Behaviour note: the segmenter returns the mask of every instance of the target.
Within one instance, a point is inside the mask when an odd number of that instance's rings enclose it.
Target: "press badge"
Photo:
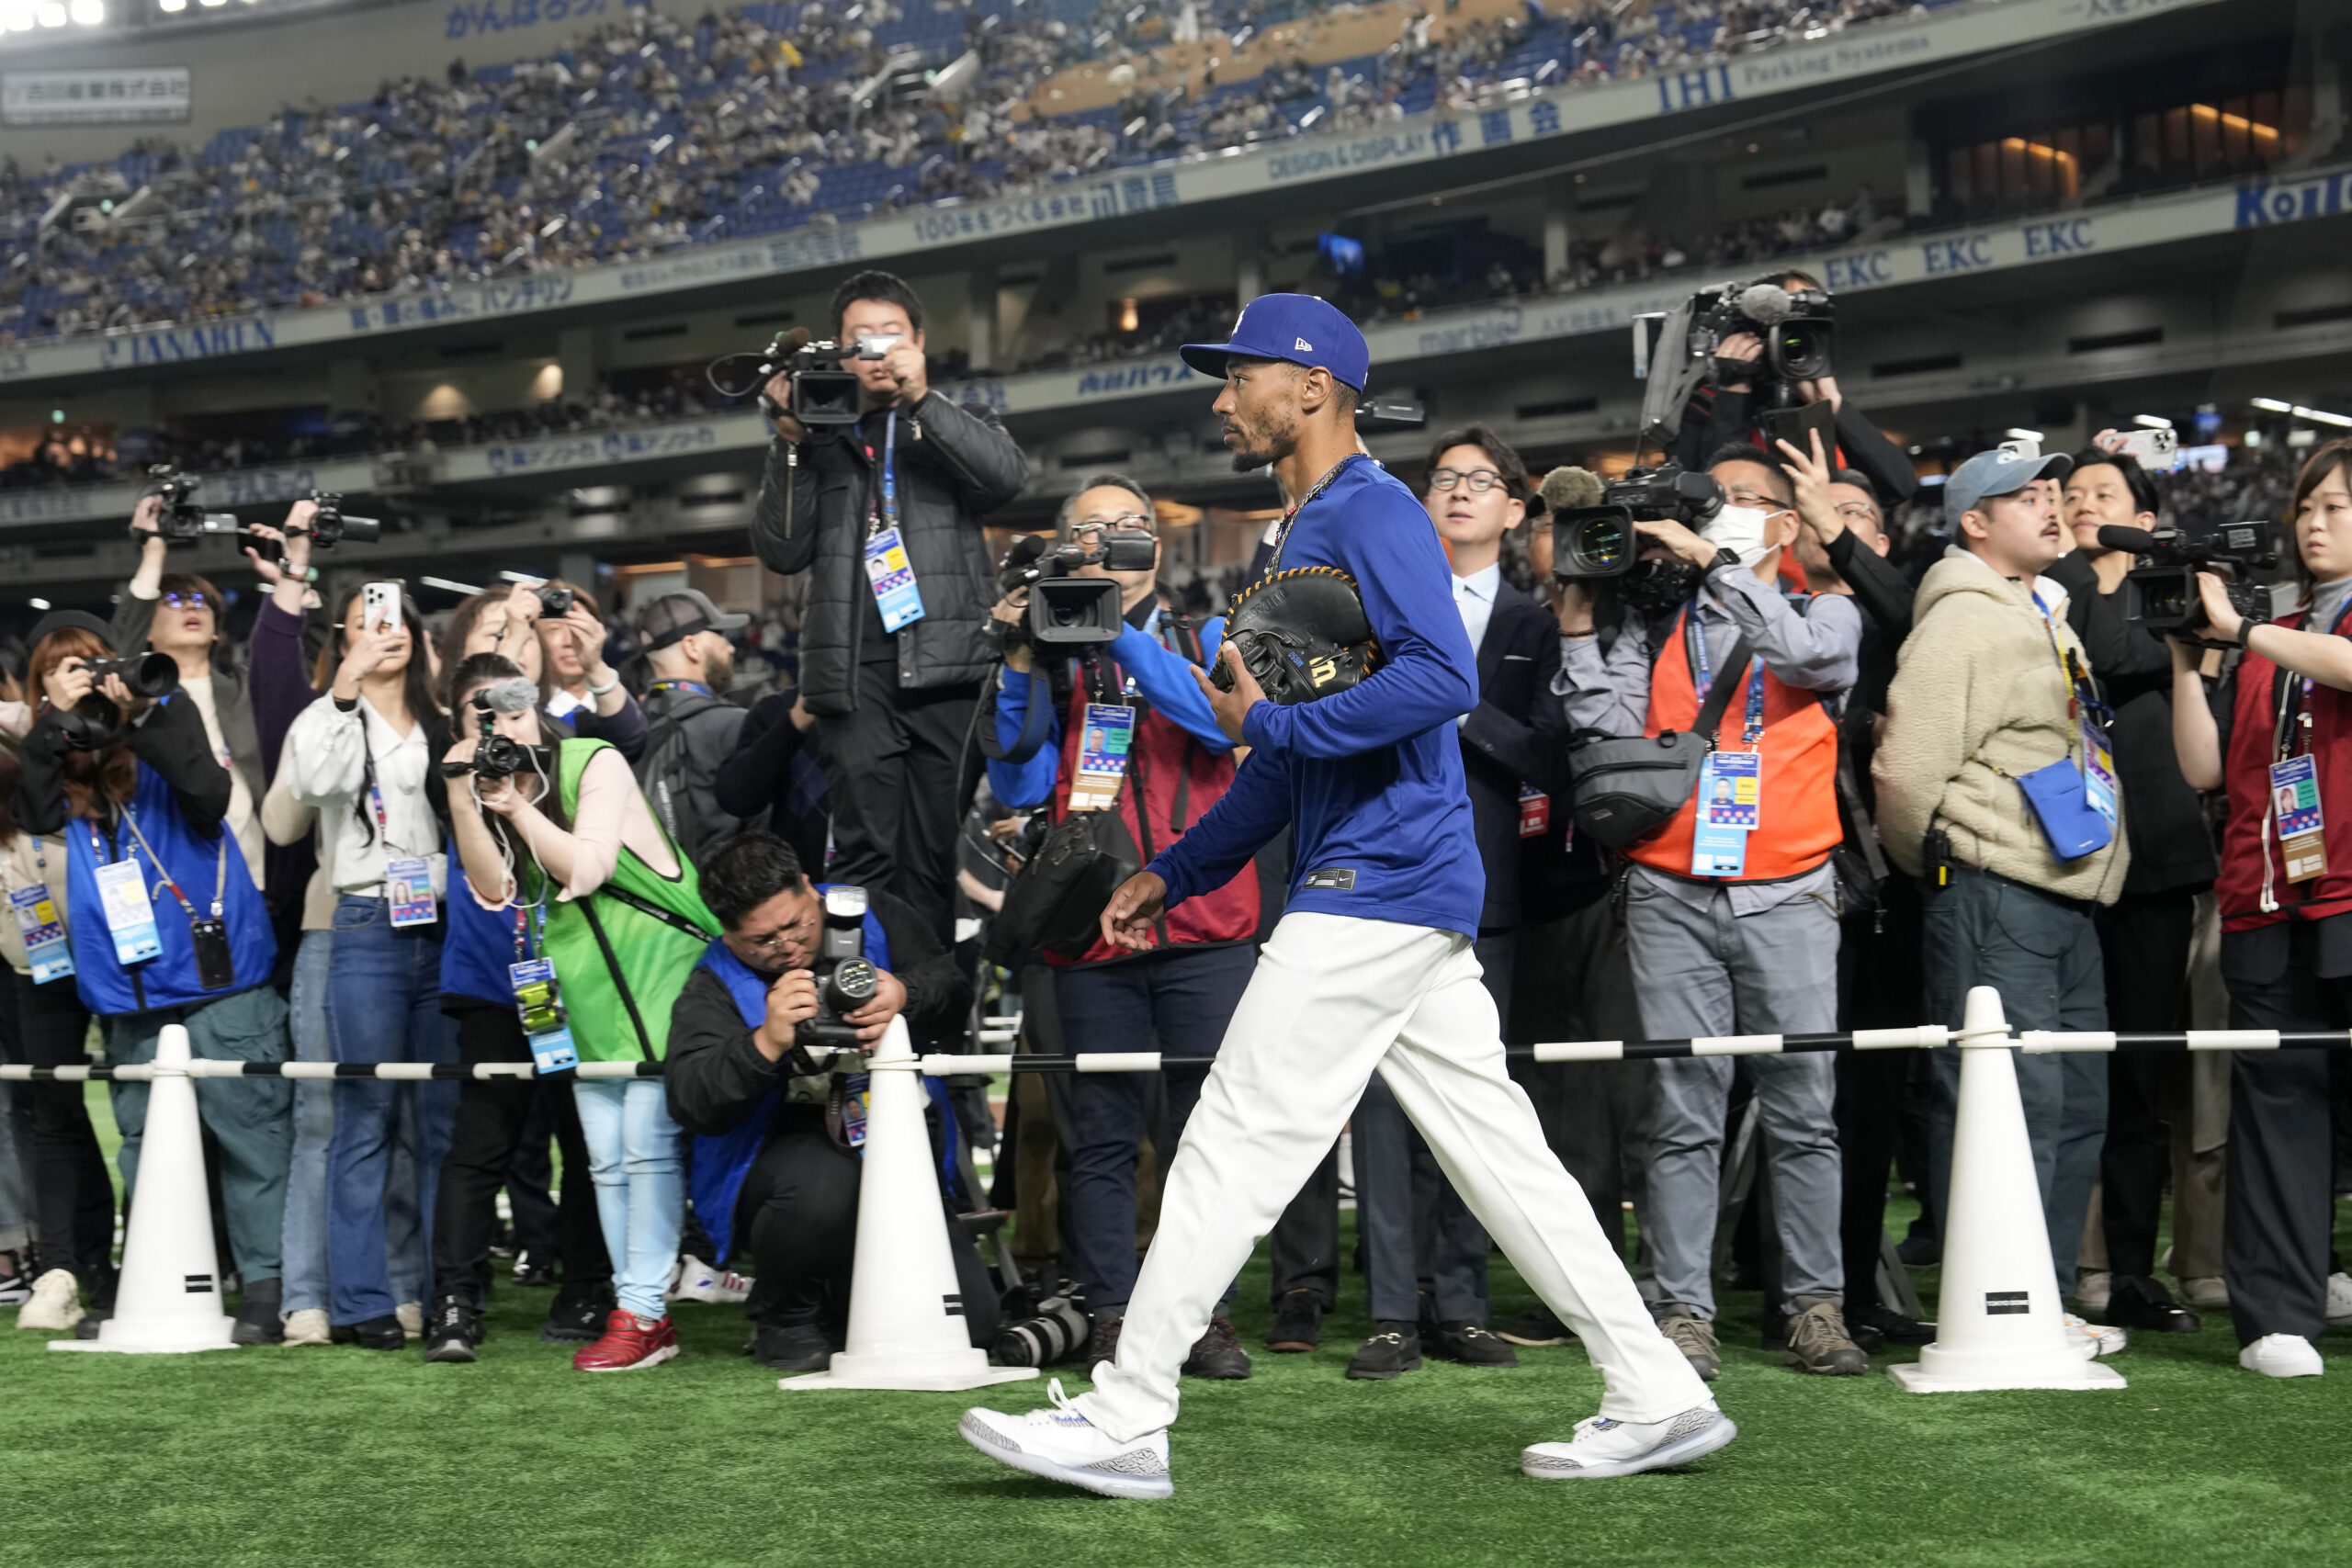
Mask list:
[[[894,526],[876,532],[865,540],[864,554],[865,565],[886,633],[893,633],[925,615],[920,592],[899,530]]]
[[[134,859],[98,864],[95,873],[105,919],[115,945],[118,962],[125,966],[160,956],[162,950],[147,883],[138,863]]]
[[[2111,826],[2119,821],[2119,793],[2111,747],[2105,727],[2094,721],[2086,720],[2084,727],[2086,764],[2085,773],[2086,795],[2092,807]]]
[[[1069,808],[1073,812],[1109,808],[1115,800],[1127,766],[1136,717],[1135,709],[1119,705],[1088,704],[1085,708],[1077,767],[1072,783]]]
[[[385,888],[391,913],[390,921],[394,929],[401,929],[435,924],[438,919],[429,863],[421,857],[390,860],[386,868]]]
[[[866,1124],[870,1100],[870,1075],[865,1073],[846,1074],[842,1082],[842,1135],[849,1148],[860,1149],[866,1139]]]
[[[570,1032],[553,959],[543,957],[509,964],[510,976],[518,1014],[528,1042],[537,1071],[544,1075],[578,1066],[579,1061]]]
[[[2314,758],[2305,754],[2270,765],[2269,777],[2275,829],[2280,841],[2287,878],[2290,883],[2306,881],[2323,874],[2326,869],[2324,843],[2324,814],[2317,784]]]
[[[1540,837],[1548,831],[1550,820],[1550,803],[1548,795],[1530,785],[1523,784],[1519,795],[1519,836],[1523,839]]]
[[[1743,874],[1747,837],[1758,827],[1760,817],[1760,757],[1759,753],[1715,751],[1702,761],[1692,848],[1691,875],[1729,878]]]
[[[11,901],[29,962],[33,984],[40,985],[53,979],[72,976],[75,972],[64,927],[46,886],[11,889]]]

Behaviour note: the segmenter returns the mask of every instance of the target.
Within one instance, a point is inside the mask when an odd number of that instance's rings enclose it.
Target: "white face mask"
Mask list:
[[[1744,565],[1752,567],[1763,558],[1770,547],[1767,543],[1767,521],[1773,513],[1759,509],[1725,505],[1702,532],[1707,541],[1734,551]]]

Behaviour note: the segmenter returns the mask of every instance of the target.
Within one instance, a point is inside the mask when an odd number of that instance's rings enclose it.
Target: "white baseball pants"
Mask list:
[[[1498,1015],[1467,937],[1432,928],[1317,913],[1288,913],[1281,920],[1234,1015],[1169,1170],[1159,1225],[1123,1323],[1116,1359],[1076,1403],[1091,1422],[1121,1442],[1169,1426],[1179,1411],[1178,1373],[1217,1299],[1335,1140],[1376,1068],[1474,1214],[1541,1297],[1576,1333],[1606,1382],[1600,1413],[1621,1421],[1652,1423],[1710,1402],[1708,1389],[1659,1330],[1577,1185],[1546,1145],[1530,1100],[1507,1074]]]

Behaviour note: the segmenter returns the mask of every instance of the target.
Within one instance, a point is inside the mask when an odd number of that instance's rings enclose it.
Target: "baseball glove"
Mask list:
[[[1352,577],[1334,568],[1309,567],[1283,570],[1261,579],[1238,595],[1227,614],[1225,636],[1270,700],[1286,705],[1311,701],[1352,687],[1374,671],[1381,657]],[[1220,690],[1232,690],[1231,674],[1221,660],[1210,675]]]

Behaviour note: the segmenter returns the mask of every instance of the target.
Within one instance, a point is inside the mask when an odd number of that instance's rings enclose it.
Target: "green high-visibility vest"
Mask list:
[[[700,899],[695,867],[655,818],[679,867],[675,876],[662,876],[624,845],[605,886],[584,900],[548,902],[544,948],[556,965],[575,1049],[582,1061],[661,1060],[664,1055],[673,1007],[693,969],[721,928]],[[575,822],[581,777],[594,753],[611,748],[603,740],[566,739],[557,751],[557,799],[562,825]],[[558,891],[534,864],[520,869],[531,898],[549,898]]]

